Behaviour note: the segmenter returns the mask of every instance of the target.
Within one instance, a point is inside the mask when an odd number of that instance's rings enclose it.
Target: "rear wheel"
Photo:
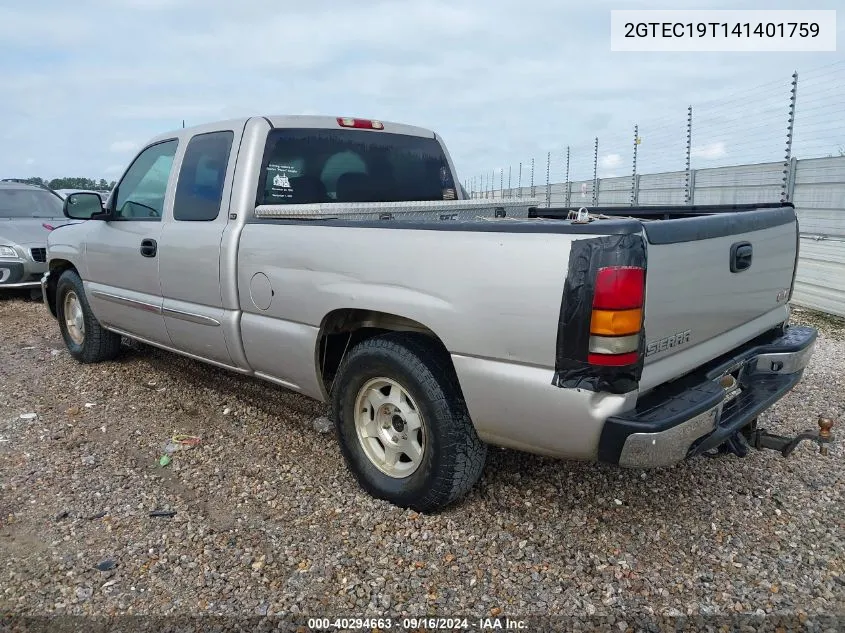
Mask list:
[[[114,359],[120,351],[120,336],[103,328],[92,313],[85,294],[82,281],[77,272],[73,270],[67,270],[60,276],[56,289],[56,304],[57,318],[64,341],[71,355],[77,360],[85,364]]]
[[[392,333],[361,341],[344,358],[335,378],[331,399],[332,411],[342,452],[348,466],[362,487],[372,495],[403,507],[425,512],[438,510],[463,496],[479,479],[485,462],[486,446],[478,437],[472,425],[447,353],[425,336],[405,333]]]

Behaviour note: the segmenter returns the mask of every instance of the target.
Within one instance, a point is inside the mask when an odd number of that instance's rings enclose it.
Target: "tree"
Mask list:
[[[39,186],[44,186],[54,190],[63,189],[80,189],[104,191],[113,189],[116,183],[114,180],[109,182],[102,178],[98,179],[92,179],[81,177],[71,177],[55,178],[50,180],[39,177],[31,177],[27,178],[21,178],[9,179],[17,182]]]
[[[48,184],[42,178],[38,177],[32,177],[28,178],[19,180],[24,183],[38,186],[42,186]]]
[[[64,178],[58,178],[54,179],[49,182],[49,187],[54,190],[59,189],[83,189],[90,190],[97,189],[98,186],[95,180],[82,177],[66,177]]]

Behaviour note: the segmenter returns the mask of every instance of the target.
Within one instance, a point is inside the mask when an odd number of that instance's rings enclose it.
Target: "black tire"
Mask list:
[[[84,289],[83,283],[76,270],[67,270],[60,276],[56,289],[56,312],[62,336],[71,356],[81,363],[95,363],[114,359],[120,352],[121,336],[107,330],[100,325],[90,308]],[[75,294],[82,309],[84,325],[84,334],[81,343],[74,341],[69,331],[65,316],[65,299],[71,292]]]
[[[335,377],[331,395],[331,412],[337,430],[340,447],[347,465],[362,487],[374,497],[386,500],[398,506],[421,512],[436,512],[465,495],[479,479],[485,465],[487,446],[478,437],[472,424],[448,354],[426,336],[406,333],[390,333],[362,341],[353,347],[344,358]],[[381,471],[366,454],[355,428],[355,405],[359,392],[368,381],[378,377],[394,380],[410,395],[422,417],[427,437],[420,463],[414,472],[403,478],[393,477]]]

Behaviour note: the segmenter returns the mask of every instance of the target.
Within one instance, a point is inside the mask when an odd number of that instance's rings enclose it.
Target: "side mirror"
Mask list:
[[[63,208],[63,212],[65,216],[71,219],[81,220],[98,219],[106,219],[101,198],[97,193],[80,192],[68,195],[64,202]]]

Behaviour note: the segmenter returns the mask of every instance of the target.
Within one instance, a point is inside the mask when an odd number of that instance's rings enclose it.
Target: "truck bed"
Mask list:
[[[720,205],[666,205],[586,207],[591,214],[613,217],[626,217],[640,219],[646,221],[665,220],[735,213],[788,206],[786,203],[776,202],[772,203]],[[569,213],[576,212],[583,207],[573,206],[563,207],[534,207],[529,212],[530,217],[553,219],[565,219]]]
[[[640,220],[644,223],[698,217],[780,208],[791,205],[784,203],[741,204],[733,205],[665,205],[626,207],[596,207],[580,206],[558,207],[541,207],[539,199],[523,198],[506,198],[502,199],[485,199],[430,201],[383,202],[259,205],[255,211],[255,217],[269,219],[341,219],[350,221],[389,220],[416,222],[461,221],[474,221],[496,219],[551,220],[566,221],[579,212],[586,210],[595,221],[623,218]]]
[[[513,219],[531,219],[532,210],[537,208],[538,201],[526,199],[508,199],[499,201],[483,200],[462,200],[391,202],[290,204],[259,205],[255,211],[255,217],[263,219],[320,220],[371,221],[429,222],[450,221],[478,221],[504,218]]]

